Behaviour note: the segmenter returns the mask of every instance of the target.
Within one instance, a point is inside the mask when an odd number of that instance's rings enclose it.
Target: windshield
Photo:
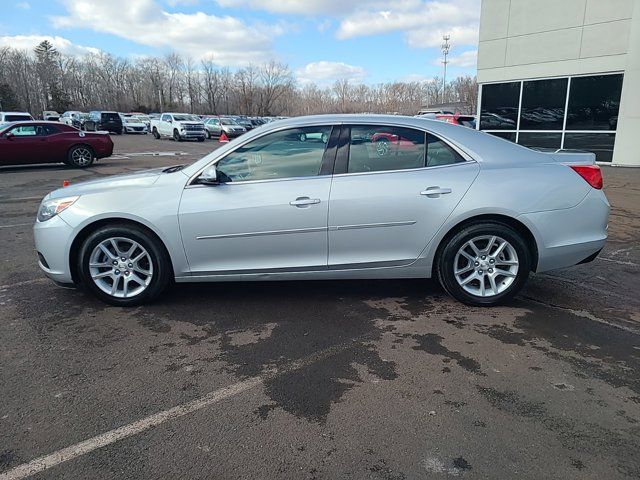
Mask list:
[[[194,115],[174,115],[173,117],[175,121],[200,121],[200,119]]]
[[[227,118],[222,118],[221,121],[222,124],[225,125],[238,125],[238,123],[231,119]]]
[[[24,121],[28,121],[32,120],[31,115],[26,115],[14,114],[12,115],[5,115],[4,119],[7,122]]]

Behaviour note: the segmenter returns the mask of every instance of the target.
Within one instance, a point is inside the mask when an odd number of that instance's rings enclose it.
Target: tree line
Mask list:
[[[388,113],[415,114],[421,107],[448,102],[460,102],[460,112],[467,113],[475,111],[477,100],[477,86],[475,77],[467,76],[459,77],[447,83],[443,95],[441,79],[435,78],[429,81],[393,82],[371,85],[354,83],[345,79],[328,86],[297,82],[289,66],[275,60],[259,65],[250,65],[233,71],[216,65],[213,60],[196,61],[173,52],[164,56],[127,59],[104,53],[76,56],[62,55],[48,41],[44,41],[31,52],[7,47],[0,49],[0,110],[26,110],[36,116],[45,110],[65,111],[70,110],[86,111],[100,109],[149,112],[178,111],[201,114],[287,115],[291,116],[321,113]]]

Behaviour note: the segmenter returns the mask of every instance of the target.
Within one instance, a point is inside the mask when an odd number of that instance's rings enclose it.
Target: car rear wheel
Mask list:
[[[160,135],[157,130],[158,129],[154,127],[152,131],[152,133],[155,139],[160,139]]]
[[[95,159],[95,155],[93,151],[90,146],[84,145],[76,145],[69,150],[66,163],[70,166],[78,168],[86,168],[92,165]]]
[[[158,240],[143,229],[135,226],[114,224],[99,228],[83,242],[78,259],[78,270],[82,285],[89,291],[104,302],[118,306],[135,306],[151,301],[159,296],[169,283],[171,275],[170,264],[164,249]]]
[[[531,269],[531,255],[529,247],[521,234],[506,224],[489,222],[483,222],[469,225],[451,237],[441,250],[436,261],[438,279],[447,292],[463,303],[476,306],[493,306],[511,299],[525,284]]]
[[[205,134],[207,139],[211,139],[211,132],[209,130],[205,130]]]

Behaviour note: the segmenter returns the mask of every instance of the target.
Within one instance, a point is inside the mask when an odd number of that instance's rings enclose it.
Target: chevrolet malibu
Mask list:
[[[87,182],[53,191],[42,200],[35,225],[35,241],[41,269],[58,284],[80,285],[105,302],[124,307],[155,300],[171,282],[271,280],[437,278],[447,292],[465,304],[489,306],[506,301],[520,291],[531,271],[544,272],[594,260],[606,241],[609,205],[602,189],[602,176],[593,154],[577,152],[540,153],[479,131],[442,122],[410,117],[363,115],[329,115],[293,118],[274,122],[241,136],[193,164],[146,171]],[[383,150],[375,142],[382,137],[389,142]]]

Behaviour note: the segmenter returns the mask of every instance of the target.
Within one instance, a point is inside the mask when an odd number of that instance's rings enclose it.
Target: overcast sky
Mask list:
[[[429,79],[442,72],[440,46],[444,32],[451,35],[451,75],[475,74],[481,0],[125,0],[4,0],[0,20],[0,45],[29,49],[47,37],[61,52],[78,55],[100,50],[120,56],[132,58],[149,55],[161,55],[173,50],[199,60],[206,57],[223,66],[234,68],[271,59],[283,61],[290,65],[299,80],[328,84],[339,78],[347,78],[357,82],[374,83],[397,80]]]

